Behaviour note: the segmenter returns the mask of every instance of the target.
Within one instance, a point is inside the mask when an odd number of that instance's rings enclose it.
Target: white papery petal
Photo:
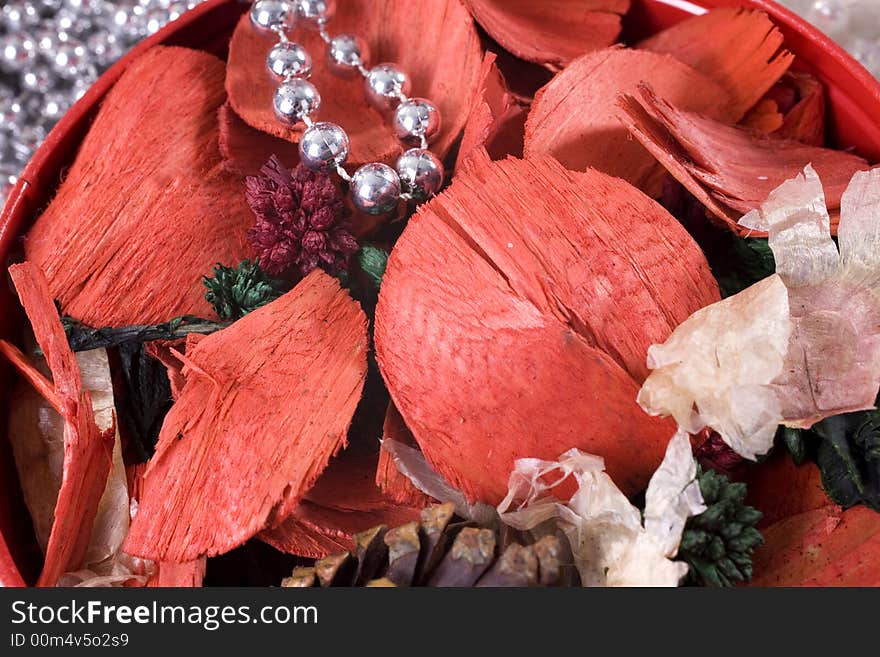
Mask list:
[[[782,409],[771,384],[782,372],[792,330],[787,291],[781,277],[771,276],[742,292],[696,312],[676,329],[666,343],[652,346],[648,353],[648,364],[653,370],[638,394],[638,403],[651,415],[672,415],[682,429],[693,434],[708,426],[719,432],[728,444],[744,457],[753,458],[770,450]]]
[[[740,225],[749,228],[757,228],[769,233],[769,244],[774,254],[776,269],[788,288],[819,284],[834,275],[839,266],[839,254],[830,234],[830,219],[826,206],[824,191],[818,175],[809,164],[802,174],[784,183],[771,193],[759,210],[752,211],[740,220]]]
[[[838,230],[838,240],[843,268],[854,273],[863,272],[871,272],[870,284],[877,286],[877,276],[880,271],[880,168],[869,171],[856,173],[850,183],[841,200],[841,218]]]
[[[668,445],[664,459],[650,480],[646,495],[644,521],[645,531],[653,537],[662,549],[662,554],[669,557],[675,556],[688,518],[699,514],[706,510],[696,477],[697,467],[693,455],[689,436],[686,432],[679,430]]]

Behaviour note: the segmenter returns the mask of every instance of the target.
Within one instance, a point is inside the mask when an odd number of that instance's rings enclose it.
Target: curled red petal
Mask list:
[[[421,508],[429,505],[433,500],[414,486],[410,479],[401,473],[396,465],[392,454],[383,446],[380,450],[378,465],[376,471],[376,484],[386,496],[399,503]],[[383,428],[383,440],[393,440],[411,447],[417,447],[415,439],[412,435],[399,412],[392,403],[387,410]]]
[[[115,432],[115,425],[102,433],[95,423],[90,396],[83,389],[77,360],[70,349],[46,280],[41,271],[32,263],[26,262],[9,268],[9,273],[33,329],[37,342],[44,354],[51,373],[55,394],[61,403],[60,413],[64,422],[64,450],[63,477],[55,507],[54,519],[47,547],[44,565],[37,586],[53,586],[64,572],[78,570],[86,554],[99,503],[110,472]]]
[[[485,55],[482,68],[480,88],[471,108],[464,131],[458,154],[456,169],[459,170],[468,156],[480,148],[484,148],[494,160],[509,155],[522,156],[526,110],[509,91],[505,80],[496,64],[496,56],[490,52]]]
[[[783,48],[783,35],[764,12],[726,6],[683,21],[638,44],[638,48],[671,55],[718,82],[730,95],[732,119],[739,119],[759,101],[787,71],[794,59],[794,55]]]
[[[527,157],[545,154],[552,155],[568,169],[582,171],[592,167],[626,180],[652,196],[659,195],[664,173],[650,153],[630,136],[617,117],[616,101],[619,94],[634,92],[643,81],[650,80],[662,96],[683,107],[717,116],[726,116],[729,111],[729,94],[711,78],[669,56],[638,50],[611,48],[586,55],[576,60],[537,94],[526,123],[524,151]]]
[[[765,544],[756,550],[753,561],[753,586],[880,586],[880,514],[863,506],[855,507],[845,511],[833,504],[785,518],[764,529]]]
[[[799,175],[807,164],[812,164],[821,177],[828,209],[832,214],[832,232],[836,233],[841,197],[855,172],[870,168],[866,161],[852,153],[810,146],[791,140],[755,134],[747,129],[726,124],[675,105],[660,97],[649,87],[643,86],[637,95],[625,95],[620,102],[622,120],[636,139],[653,153],[661,164],[724,224],[740,234],[748,231],[736,223],[744,214],[759,207],[773,190],[786,181]]]

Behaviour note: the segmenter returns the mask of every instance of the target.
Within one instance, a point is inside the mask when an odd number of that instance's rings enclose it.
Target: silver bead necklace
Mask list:
[[[343,34],[331,37],[327,31],[327,25],[335,13],[335,0],[256,0],[251,7],[250,18],[252,25],[259,31],[276,35],[278,40],[267,55],[267,68],[278,82],[273,101],[276,117],[288,126],[303,123],[306,127],[298,144],[302,164],[311,170],[323,172],[335,171],[342,179],[348,182],[354,205],[363,212],[375,215],[387,213],[396,208],[400,200],[421,202],[436,194],[442,185],[445,172],[439,158],[428,149],[429,142],[440,130],[441,118],[437,107],[427,99],[409,97],[410,79],[396,64],[386,62],[367,69],[367,47],[357,35]],[[398,158],[395,168],[380,162],[364,164],[351,175],[344,168],[351,146],[348,134],[337,124],[313,120],[321,105],[320,93],[308,79],[312,68],[312,58],[303,46],[289,39],[288,35],[299,21],[317,30],[327,47],[327,60],[333,73],[345,77],[363,77],[368,102],[384,113],[391,113],[392,126],[397,137],[409,148]]]

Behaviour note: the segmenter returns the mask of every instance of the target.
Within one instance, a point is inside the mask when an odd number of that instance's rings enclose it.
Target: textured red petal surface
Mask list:
[[[611,48],[586,55],[575,61],[538,93],[526,123],[524,151],[527,157],[543,154],[551,154],[569,169],[581,171],[592,167],[626,180],[652,195],[659,191],[663,171],[649,152],[630,136],[617,117],[616,102],[619,94],[635,91],[639,84],[647,80],[656,87],[661,95],[680,106],[718,116],[725,116],[729,109],[729,95],[717,82],[670,56],[629,49]]]
[[[524,127],[526,112],[509,91],[502,75],[496,64],[496,56],[489,51],[483,62],[480,87],[468,117],[458,154],[456,169],[460,168],[465,159],[477,149],[484,148],[494,160],[508,155],[521,156],[523,151]]]
[[[287,168],[294,168],[300,160],[297,148],[288,141],[251,127],[241,119],[227,102],[218,109],[219,145],[224,168],[231,173],[241,176],[257,175],[272,155],[276,155]]]
[[[824,88],[821,83],[812,76],[805,73],[794,72],[788,74],[785,81],[796,89],[798,100],[794,106],[786,113],[782,127],[776,132],[778,136],[794,139],[813,146],[825,146],[825,133],[826,101]]]
[[[861,506],[844,511],[836,506],[830,505],[785,519],[763,530],[766,544],[755,552],[753,586],[880,586],[880,514]]]
[[[205,576],[206,568],[206,559],[202,558],[194,561],[181,564],[170,562],[161,563],[157,566],[158,572],[150,578],[146,585],[148,587],[173,588],[188,588],[201,587]]]
[[[126,542],[126,551],[158,561],[183,562],[228,551],[289,514],[345,442],[349,424],[360,397],[366,370],[366,319],[361,310],[332,278],[317,269],[283,297],[243,318],[228,328],[203,339],[185,355],[185,385],[164,423],[155,454],[145,476],[143,497]]]
[[[469,497],[496,504],[503,496],[516,457],[555,458],[573,446],[604,457],[611,475],[630,494],[642,488],[658,464],[674,428],[670,422],[647,417],[635,404],[635,392],[646,374],[645,355],[648,345],[662,340],[690,313],[718,298],[718,290],[701,252],[674,218],[633,187],[598,172],[570,173],[553,159],[489,161],[486,156],[457,177],[450,188],[416,213],[391,255],[377,308],[375,338],[377,359],[395,403],[432,466]]]
[[[807,463],[800,466],[795,465],[790,455],[781,450],[773,455],[764,463],[751,469],[747,477],[748,489],[748,503],[761,511],[764,515],[760,526],[768,526],[791,516],[821,508],[830,504],[830,500],[824,490],[819,469],[814,463]]]
[[[800,173],[807,164],[812,164],[821,177],[829,211],[839,210],[841,196],[854,172],[870,168],[866,161],[850,153],[810,146],[791,140],[755,134],[743,128],[728,125],[672,105],[660,98],[649,88],[643,87],[639,96],[626,96],[621,101],[621,116],[632,134],[654,154],[673,176],[677,179],[717,217],[734,230],[747,232],[736,224],[742,215],[759,206],[775,188]],[[831,229],[836,233],[836,218]]]
[[[26,584],[21,575],[12,557],[4,537],[0,534],[0,584],[4,587],[24,587]]]
[[[406,504],[421,508],[430,504],[432,500],[414,486],[410,479],[399,471],[390,452],[384,446],[380,448],[378,465],[376,471],[376,483],[385,496],[401,504]],[[383,429],[383,440],[393,440],[411,447],[417,447],[417,444],[399,412],[392,402],[389,406],[385,419]]]
[[[289,517],[276,527],[262,532],[258,537],[283,552],[311,558],[318,558],[334,552],[350,550],[354,534],[379,525],[395,526],[419,519],[419,509],[398,504],[384,495],[374,481],[377,464],[377,455],[368,453],[358,454],[351,448],[333,460],[312,488]]]
[[[38,582],[38,586],[53,586],[64,572],[78,569],[85,556],[98,507],[110,471],[115,431],[113,427],[104,435],[95,424],[90,396],[82,390],[79,367],[59,320],[47,282],[38,268],[30,262],[9,267],[9,272],[33,329],[37,342],[45,355],[52,376],[56,396],[63,403],[64,437],[63,479],[56,503],[54,520],[46,552],[45,563]]]
[[[476,92],[482,56],[477,34],[469,14],[457,0],[433,0],[428,11],[418,12],[412,2],[401,0],[348,0],[340,4],[332,25],[334,33],[354,33],[363,37],[371,49],[371,63],[396,62],[410,75],[413,85],[411,95],[430,98],[439,108],[444,126],[432,147],[442,158],[462,131],[469,108],[468,103]],[[371,161],[390,162],[402,151],[400,143],[381,114],[366,103],[362,78],[342,79],[330,72],[324,62],[325,45],[314,29],[298,28],[289,36],[305,46],[314,59],[312,79],[323,99],[318,118],[340,124],[351,137],[352,147],[349,162],[353,167]],[[272,37],[258,34],[244,15],[235,31],[230,46],[227,87],[232,108],[251,126],[290,141],[297,141],[302,129],[284,126],[276,119],[272,107],[272,97],[277,84],[267,72],[265,58],[274,43]]]
[[[463,0],[476,20],[492,38],[517,57],[555,69],[560,69],[582,54],[609,46],[615,42],[621,30],[621,16],[629,10],[631,0],[545,0],[541,2],[530,0]]]
[[[783,36],[764,12],[732,8],[717,9],[684,21],[655,35],[639,44],[639,48],[673,56],[718,82],[730,95],[733,118],[742,117],[784,75],[795,57],[783,47]]]
[[[245,234],[252,221],[240,179],[223,172],[218,147],[217,111],[225,99],[223,62],[209,54],[179,48],[154,48],[134,63],[110,92],[55,199],[26,236],[26,256],[45,271],[53,297],[60,301],[65,312],[90,325],[103,326],[158,322],[184,314],[214,316],[199,280],[218,262],[234,265],[249,254]]]

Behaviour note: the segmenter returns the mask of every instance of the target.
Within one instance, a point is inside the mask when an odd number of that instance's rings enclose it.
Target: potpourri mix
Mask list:
[[[751,9],[715,9],[639,41],[620,34],[630,0],[543,2],[432,0],[417,17],[403,0],[259,0],[243,10],[224,61],[207,52],[157,45],[132,63],[105,99],[69,170],[5,264],[27,320],[21,336],[0,342],[0,357],[16,371],[6,428],[34,535],[0,541],[0,580],[46,586],[564,586],[880,585],[880,168],[827,140],[826,87],[803,69],[769,16]],[[22,541],[42,557],[24,564]]]

